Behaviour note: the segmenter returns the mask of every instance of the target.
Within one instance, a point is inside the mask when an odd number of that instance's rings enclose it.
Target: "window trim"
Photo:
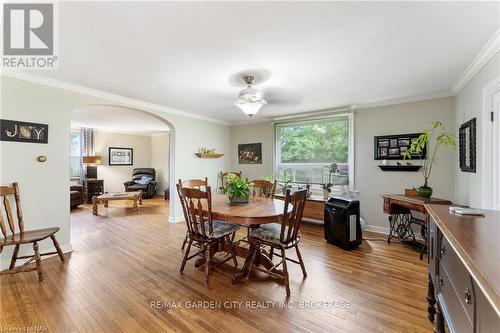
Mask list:
[[[348,172],[349,182],[348,186],[350,192],[355,192],[355,156],[354,133],[354,112],[348,112],[336,113],[328,115],[323,115],[315,117],[301,117],[294,120],[278,121],[273,123],[274,131],[273,160],[273,177],[279,181],[278,168],[278,161],[277,157],[281,147],[278,144],[278,133],[277,129],[278,125],[291,124],[317,120],[341,117],[347,117],[349,125],[348,152],[348,160],[347,164],[349,165]],[[309,163],[301,163],[304,164],[311,164]],[[312,185],[314,187],[320,187]]]

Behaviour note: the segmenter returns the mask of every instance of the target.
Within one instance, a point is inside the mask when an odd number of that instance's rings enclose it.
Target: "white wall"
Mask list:
[[[387,193],[403,193],[404,189],[422,185],[423,179],[420,173],[412,172],[382,172],[378,167],[379,161],[374,161],[373,146],[373,137],[380,135],[413,133],[418,132],[429,126],[429,122],[436,120],[441,120],[449,131],[453,132],[455,128],[453,97],[449,97],[361,110],[355,112],[355,181],[361,205],[361,214],[368,224],[379,228],[388,228],[387,216],[382,212],[382,202],[381,195]],[[273,173],[273,164],[272,160],[274,139],[273,125],[269,122],[250,125],[234,126],[231,131],[232,163],[232,169],[241,169],[248,178],[259,178]],[[454,191],[454,171],[456,167],[456,150],[449,149],[441,153],[436,162],[430,182],[437,197],[453,199]],[[236,148],[238,143],[247,143],[250,142],[263,142],[263,165],[241,165],[237,164]]]
[[[230,145],[230,130],[229,126],[213,122],[180,116],[174,111],[165,113],[166,108],[160,108],[150,105],[144,105],[131,100],[113,97],[105,98],[95,96],[93,91],[85,90],[76,91],[71,87],[67,87],[61,84],[59,88],[1,75],[1,118],[8,119],[49,124],[49,144],[37,144],[0,142],[0,183],[5,184],[15,181],[19,182],[22,193],[22,200],[26,230],[58,225],[61,229],[57,234],[60,243],[65,250],[70,249],[69,210],[69,137],[71,125],[71,111],[79,107],[90,105],[115,105],[142,109],[170,123],[173,127],[171,134],[171,150],[175,155],[175,162],[170,166],[174,168],[175,178],[196,178],[207,175],[211,182],[215,183],[217,173],[230,167],[229,158],[225,157],[214,160],[199,160],[194,154],[201,146],[214,147],[219,151],[228,154]],[[175,200],[169,214],[171,220],[182,220],[182,213],[176,197],[172,196]],[[6,247],[1,256],[3,268],[7,265],[12,249]],[[48,159],[45,163],[36,162],[37,155],[46,155]],[[40,245],[42,250],[48,247],[49,243],[44,242]],[[22,249],[22,253],[26,253],[28,249]]]
[[[454,109],[453,97],[449,97],[410,103],[381,107],[357,111],[355,115],[355,177],[356,187],[359,192],[359,196],[362,217],[372,226],[388,228],[387,214],[383,214],[383,207],[382,194],[403,193],[405,188],[417,187],[423,185],[423,178],[420,172],[383,172],[377,167],[382,162],[374,160],[374,136],[396,134],[415,133],[429,127],[429,123],[435,120],[441,120],[448,131],[454,132]],[[429,184],[434,190],[433,197],[453,200],[454,188],[454,171],[456,167],[456,149],[450,148],[445,148],[440,150],[435,162]]]
[[[165,190],[168,189],[169,179],[169,145],[170,137],[169,133],[163,133],[159,134],[155,134],[151,135],[150,140],[151,151],[150,162],[150,167],[155,168],[156,172],[157,190],[157,194],[163,195]]]
[[[476,117],[476,148],[476,173],[461,172],[457,167],[455,177],[456,183],[455,200],[457,202],[469,205],[473,207],[481,207],[482,187],[481,183],[482,171],[482,153],[481,148],[482,144],[483,100],[483,89],[487,84],[500,77],[500,52],[499,52],[460,90],[456,97],[455,105],[456,119],[456,133],[461,125],[472,118]]]
[[[151,139],[149,135],[135,135],[112,133],[108,132],[96,131],[95,136],[95,154],[102,156],[102,164],[98,166],[98,177],[104,180],[104,192],[120,192],[124,191],[124,182],[130,180],[132,176],[132,172],[134,168],[151,167]],[[129,166],[109,166],[109,147],[133,148],[133,165]]]

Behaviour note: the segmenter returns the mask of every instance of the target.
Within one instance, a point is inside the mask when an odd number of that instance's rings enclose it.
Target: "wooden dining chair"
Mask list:
[[[227,172],[223,172],[221,171],[218,176],[218,188],[219,192],[221,191],[225,184],[225,179],[228,174],[232,173],[236,175],[237,177],[241,177],[242,176],[242,172],[241,171],[237,172],[233,172],[231,171]]]
[[[182,187],[193,188],[202,189],[203,186],[205,190],[208,185],[208,179],[206,176],[204,180],[200,179],[190,179],[183,181],[179,180],[180,183]]]
[[[202,189],[203,186],[206,191],[206,189],[208,185],[208,179],[206,176],[204,180],[200,179],[190,179],[183,181],[180,178],[179,181],[178,181],[181,187],[193,188]],[[186,231],[186,235],[182,244],[181,248],[183,251],[188,240],[188,235]]]
[[[205,269],[205,286],[208,286],[209,276],[209,271],[216,266],[224,263],[232,259],[236,269],[237,267],[236,252],[231,237],[239,228],[239,226],[221,221],[213,220],[212,213],[211,189],[208,185],[205,192],[194,188],[186,188],[177,183],[177,189],[184,215],[188,231],[188,245],[184,255],[180,270],[183,273],[186,262],[194,257],[200,255],[204,257],[205,261],[204,265]],[[221,242],[227,242],[231,254],[221,261],[214,261],[213,256],[218,250]],[[189,256],[192,244],[197,243],[201,251]],[[203,203],[205,203],[206,211],[203,210]]]
[[[255,196],[270,198],[274,198],[276,190],[277,183],[276,179],[272,182],[265,180],[253,180],[252,182],[251,180],[252,188],[252,195]]]
[[[255,259],[257,251],[254,251],[251,260],[251,268],[249,272],[255,269],[266,273],[276,278],[283,279],[285,283],[287,297],[290,296],[289,279],[289,275],[286,262],[287,260],[300,265],[304,277],[307,277],[306,269],[301,255],[298,246],[301,237],[299,231],[302,219],[303,211],[307,196],[307,189],[302,189],[291,194],[288,189],[285,196],[284,213],[281,224],[277,223],[264,224],[260,228],[252,229],[250,233],[250,240],[257,249],[263,246],[269,246],[271,250],[270,260],[275,249],[280,251],[280,254],[274,254],[282,259],[269,270],[255,265]],[[294,247],[299,261],[286,257],[286,250]],[[279,274],[276,269],[281,265],[283,266],[283,273]],[[293,206],[292,212],[287,214],[289,205]]]
[[[65,260],[61,249],[55,237],[55,233],[59,231],[58,227],[40,229],[24,231],[24,223],[20,200],[20,195],[18,183],[14,182],[11,186],[0,186],[0,195],[3,199],[3,204],[8,225],[11,233],[9,235],[5,222],[4,213],[0,210],[0,228],[4,238],[0,238],[0,254],[5,246],[14,246],[14,250],[12,256],[9,268],[0,272],[0,275],[32,271],[37,270],[39,281],[43,281],[43,274],[41,262],[41,256],[58,254],[62,262]],[[56,252],[40,253],[38,242],[50,237],[56,250]],[[20,246],[25,244],[32,244],[34,255],[18,256]],[[11,204],[9,197],[14,197],[19,232],[16,233],[16,227],[12,211]],[[16,261],[22,259],[29,259],[21,265],[16,267]],[[31,268],[26,267],[35,260],[36,266]]]

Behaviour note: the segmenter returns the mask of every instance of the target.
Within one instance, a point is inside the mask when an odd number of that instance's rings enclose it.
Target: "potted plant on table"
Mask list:
[[[445,128],[441,121],[435,121],[430,124],[432,124],[432,128],[424,130],[424,132],[416,139],[412,141],[408,150],[403,153],[403,158],[410,158],[414,155],[418,155],[422,161],[421,170],[424,180],[424,184],[416,189],[418,195],[425,198],[428,198],[432,196],[433,190],[428,184],[432,169],[437,153],[439,146],[447,146],[456,147],[456,139],[454,135],[445,131]],[[428,158],[422,160],[422,154],[426,146],[429,153]]]
[[[231,203],[248,203],[250,194],[251,193],[250,186],[253,184],[245,178],[239,177],[233,173],[228,173],[225,177],[225,182],[222,188],[222,194],[227,195]]]

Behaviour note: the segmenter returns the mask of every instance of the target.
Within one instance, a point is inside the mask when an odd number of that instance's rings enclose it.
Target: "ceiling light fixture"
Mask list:
[[[255,80],[255,77],[251,75],[244,75],[243,78],[247,85],[245,89],[241,90],[239,94],[239,99],[235,103],[244,113],[250,117],[254,115],[259,112],[262,107],[267,104],[267,100],[263,99],[259,91],[251,87]]]

